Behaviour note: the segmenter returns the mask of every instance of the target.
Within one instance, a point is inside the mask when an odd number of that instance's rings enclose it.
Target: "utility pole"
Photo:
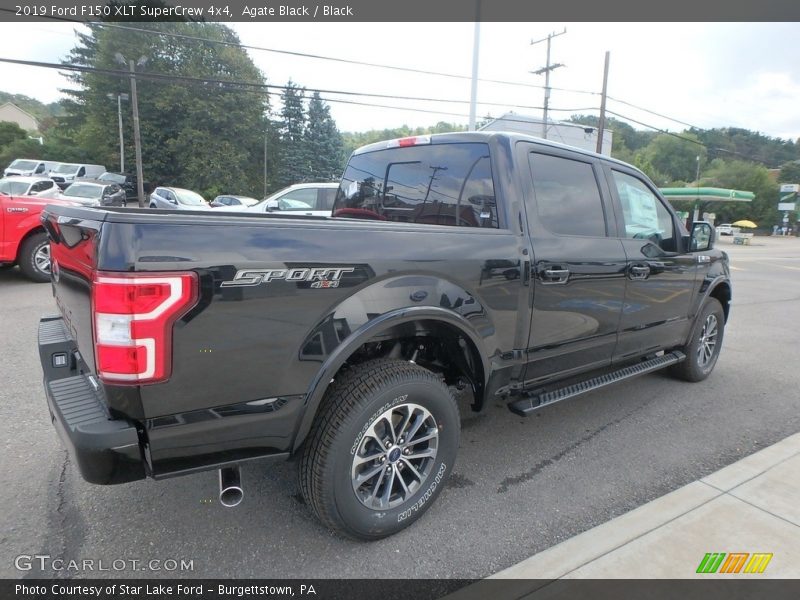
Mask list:
[[[125,172],[124,142],[122,112],[121,101],[129,101],[129,95],[124,93],[118,93],[116,95],[118,106],[118,123],[119,135],[120,157],[120,172],[124,174]],[[108,93],[107,98],[114,99],[114,94]]]
[[[118,53],[114,56],[118,63],[128,66],[130,75],[131,87],[131,96],[133,117],[134,133],[134,140],[136,167],[138,204],[140,208],[145,208],[144,184],[142,162],[141,142],[139,118],[137,89],[135,71],[135,66],[144,66],[147,61],[146,57],[141,56],[135,64],[133,60],[128,61],[122,54]]]
[[[608,76],[609,72],[610,52],[606,50],[605,58],[603,82],[600,113],[596,151],[598,154],[602,153],[603,139],[604,135],[605,123],[607,88]]]
[[[262,197],[267,198],[267,141],[269,138],[269,117],[267,117],[267,124],[264,130],[264,196]]]
[[[476,0],[476,18],[474,26],[473,53],[471,91],[469,118],[469,131],[475,131],[476,127],[476,109],[477,97],[478,75],[479,54],[480,32],[480,6],[481,0]]]
[[[120,171],[123,175],[125,173],[124,158],[124,142],[123,129],[122,112],[121,105],[122,95],[118,93],[117,97],[118,103],[118,121],[120,144]]]
[[[562,32],[549,34],[547,37],[535,41],[531,41],[531,45],[537,44],[546,40],[547,44],[546,66],[531,73],[538,75],[545,74],[545,87],[543,115],[542,134],[543,139],[547,139],[548,119],[548,114],[550,91],[549,77],[551,71],[566,65],[559,63],[550,65],[551,45],[552,38],[562,35],[566,33],[566,27]]]
[[[129,60],[129,68],[131,75],[131,89],[133,114],[134,136],[135,155],[137,178],[137,191],[139,207],[144,209],[145,205],[144,187],[142,160],[139,116],[138,107],[138,99],[136,81],[134,60]]]

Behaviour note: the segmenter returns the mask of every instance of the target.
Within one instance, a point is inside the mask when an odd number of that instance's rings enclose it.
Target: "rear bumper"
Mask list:
[[[76,362],[74,344],[68,335],[61,317],[45,317],[40,320],[39,333],[39,352],[44,375],[44,386],[51,419],[63,442],[84,479],[95,484],[116,484],[142,479],[146,476],[145,463],[136,426],[127,420],[112,418],[106,408],[102,393],[102,389],[90,375],[76,373],[74,366]]]

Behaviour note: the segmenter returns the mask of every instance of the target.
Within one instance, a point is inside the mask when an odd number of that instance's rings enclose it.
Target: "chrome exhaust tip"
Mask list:
[[[220,486],[219,499],[221,504],[226,507],[234,507],[241,503],[243,496],[243,490],[241,484],[240,470],[238,466],[236,467],[227,467],[219,470],[219,488]]]

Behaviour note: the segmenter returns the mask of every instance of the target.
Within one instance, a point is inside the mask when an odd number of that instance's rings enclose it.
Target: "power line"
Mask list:
[[[206,38],[185,34],[181,34],[115,24],[101,22],[95,24],[102,27],[114,28],[190,40],[236,47],[253,50],[327,61],[408,72],[419,74],[443,77],[467,80],[471,80],[471,76],[392,65],[382,64],[356,60],[278,49]],[[542,89],[544,86],[504,80],[479,78],[478,81],[497,84]],[[592,91],[562,88],[550,88],[582,94],[598,94]]]
[[[182,75],[147,72],[137,72],[137,79],[156,81],[178,81],[203,85],[210,84],[226,87],[231,90],[262,93],[271,89],[286,90],[290,86],[208,78],[201,78]],[[131,75],[126,71],[93,67],[82,65],[53,63],[4,58],[0,58],[0,62],[5,63],[78,72],[87,72],[116,77],[127,78]],[[660,128],[607,109],[608,113],[647,128],[706,148],[714,151],[733,155],[762,164],[769,164],[765,160],[748,156],[738,152],[708,145],[702,142]],[[468,118],[466,114],[407,107],[402,107],[340,99],[339,98],[322,98],[325,102],[347,104],[431,114],[435,114]],[[306,91],[328,94],[336,94],[418,101],[449,102],[463,103],[467,101],[436,99],[418,97],[396,96],[355,92],[351,91],[302,88]],[[548,108],[555,112],[569,112],[596,111],[596,107],[585,107],[583,108]],[[529,120],[502,117],[504,121],[530,124]],[[542,107],[516,106],[515,107],[540,110]],[[515,105],[494,104],[500,106],[515,106]],[[482,105],[493,105],[489,103],[478,103]]]
[[[426,70],[400,66],[375,63],[364,61],[285,50],[222,40],[218,40],[185,34],[176,33],[105,22],[97,22],[89,23],[81,20],[52,16],[43,16],[41,18],[87,26],[91,24],[95,26],[125,30],[179,39],[183,39],[246,49],[335,62],[375,68],[380,68],[419,74],[467,80],[471,80],[471,76],[452,73]],[[540,89],[544,87],[533,84],[503,80],[479,78],[481,82]],[[553,87],[551,89],[575,93],[595,95],[599,93],[593,91]],[[13,9],[0,8],[0,12],[15,13]]]
[[[286,90],[290,86],[208,78],[203,78],[181,75],[139,71],[136,76],[140,80],[180,82],[206,85],[210,84],[242,92],[262,93],[271,89]],[[126,78],[130,76],[127,71],[86,66],[82,65],[53,63],[4,58],[0,58],[0,62],[30,66],[78,72],[86,72],[116,77]],[[467,118],[466,114],[443,111],[405,107],[363,102],[326,97],[325,102],[357,105],[425,113],[447,115]],[[384,98],[402,100],[444,102],[467,102],[458,100],[448,100],[363,93],[348,91],[306,88],[302,90],[324,94],[336,94]],[[591,107],[575,108],[550,109],[561,112],[578,112],[597,109]],[[529,122],[521,119],[503,118],[510,122]],[[478,103],[482,105],[515,106],[511,105],[487,103]],[[521,107],[537,109],[541,107]]]
[[[704,129],[681,120],[670,117],[623,100],[618,99],[608,95],[607,98],[613,101],[645,112],[685,126],[696,129]]]
[[[104,22],[94,22],[95,26],[125,30],[162,36],[253,50],[327,61],[408,72],[419,74],[470,80],[470,76],[390,65],[313,54],[265,47],[207,38],[186,34],[182,34]],[[685,126],[697,129],[703,128],[611,96],[606,97],[619,103]],[[540,89],[546,89],[546,86],[502,80],[478,78],[481,82]],[[551,86],[550,90],[572,93],[600,96],[600,92]],[[483,102],[482,105],[506,106],[526,109],[541,110],[543,107],[531,107],[523,105],[515,105]],[[86,22],[74,19],[47,16],[42,18],[60,21],[64,21],[87,26]],[[14,12],[13,9],[0,8],[2,12]],[[388,98],[395,98],[398,96],[384,96]],[[465,103],[469,101],[457,101]]]
[[[385,99],[446,103],[469,104],[468,100],[396,95],[344,90],[335,90],[320,88],[304,88],[305,91],[341,95],[367,97]],[[111,69],[106,69],[66,63],[51,63],[18,59],[0,58],[0,62],[47,68],[53,68],[74,71],[90,72],[114,76],[127,76],[127,72]],[[201,81],[205,83],[213,83],[243,86],[267,90],[271,89],[284,90],[290,86],[209,78],[199,78],[170,74],[147,72],[142,72],[142,78],[150,75],[162,79],[176,79],[184,81]],[[478,102],[483,106],[488,106],[517,108],[529,110],[539,110],[543,107],[492,102]],[[559,109],[563,112],[574,112],[586,109],[580,108],[573,109]]]

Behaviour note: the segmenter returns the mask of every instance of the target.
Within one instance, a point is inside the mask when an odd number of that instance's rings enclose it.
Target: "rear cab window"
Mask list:
[[[333,216],[411,223],[465,227],[498,228],[499,223],[489,148],[486,143],[442,143],[402,147],[394,147],[352,155],[344,174],[333,206]]]

